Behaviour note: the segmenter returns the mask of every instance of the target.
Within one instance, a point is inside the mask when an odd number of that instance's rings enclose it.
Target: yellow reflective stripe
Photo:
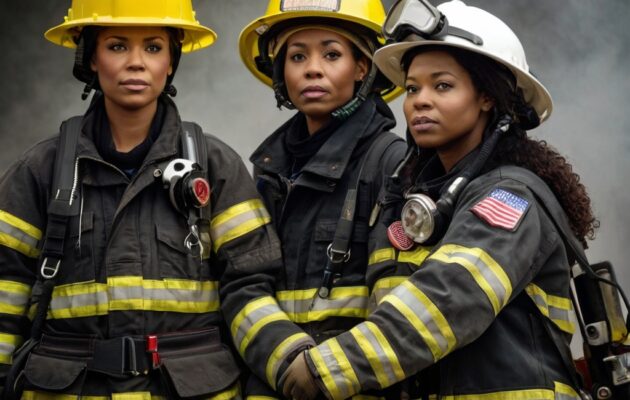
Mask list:
[[[573,334],[575,331],[575,327],[570,318],[573,311],[572,303],[570,299],[547,294],[542,288],[533,283],[530,283],[526,286],[525,291],[534,302],[542,314],[549,319],[562,330],[568,333]]]
[[[554,391],[547,389],[530,389],[528,390],[524,390],[504,391],[480,394],[456,395],[442,395],[439,399],[448,400],[554,400]]]
[[[366,286],[359,286],[355,287],[334,287],[331,292],[329,297],[324,299],[317,295],[318,288],[290,291],[280,291],[275,294],[279,304],[289,317],[291,321],[298,323],[304,323],[323,320],[333,317],[347,317],[366,318],[368,310],[368,299],[369,291]]]
[[[112,393],[111,399],[114,400],[154,400],[155,396],[152,397],[150,392],[131,392],[127,393]],[[83,397],[81,395],[81,400]]]
[[[122,311],[131,310],[177,312],[184,313],[201,313],[218,311],[219,307],[218,290],[218,281],[199,281],[174,279],[154,280],[146,280],[141,277],[132,276],[110,277],[107,284],[91,282],[76,283],[54,287],[48,318],[58,319],[86,317],[102,315],[106,315],[109,311]]]
[[[79,396],[77,395],[60,394],[37,391],[25,390],[22,395],[21,400],[79,400]],[[80,398],[82,400],[110,400],[110,396],[91,396],[81,395]],[[158,398],[154,396],[152,400]]]
[[[258,395],[249,395],[244,398],[247,400],[279,400],[279,397],[275,397]]]
[[[16,348],[20,346],[24,341],[23,336],[4,333],[0,333],[0,363],[5,364],[12,364],[12,356]]]
[[[387,261],[391,260],[395,260],[396,256],[394,248],[383,248],[375,251],[370,254],[368,261],[368,266]]]
[[[31,291],[31,286],[29,285],[13,281],[0,280],[0,313],[15,315],[25,315],[27,305],[29,302]]]
[[[37,248],[37,245],[42,236],[41,230],[21,219],[0,209],[0,244],[17,251],[31,258],[37,258],[40,252]]]
[[[430,253],[431,249],[432,248],[428,247],[419,246],[411,251],[401,251],[398,256],[398,262],[405,262],[413,264],[417,266],[421,265]]]
[[[248,233],[270,222],[270,216],[261,200],[255,199],[243,202],[229,208],[218,215],[211,220],[211,235],[213,239],[213,246],[215,253],[225,243]]]
[[[301,343],[313,341],[306,333],[301,332],[290,336],[282,341],[272,352],[268,359],[265,372],[266,372],[267,383],[271,385],[274,390],[276,389],[277,375],[281,363],[289,353]]]
[[[235,344],[238,346],[240,354],[244,356],[247,347],[260,330],[270,323],[283,320],[289,321],[288,316],[282,311],[273,297],[267,296],[255,300],[247,304],[236,316],[231,325],[231,331]]]
[[[376,341],[381,347],[382,354],[389,363],[389,368],[391,368],[395,378],[394,380],[390,380],[388,386],[394,383],[401,381],[405,378],[405,375],[396,354],[394,350],[385,336],[378,327],[377,325],[367,320],[364,324],[376,340]]]
[[[348,398],[352,393],[356,393],[360,392],[360,383],[352,366],[346,355],[343,351],[336,338],[332,338],[309,350],[308,353],[316,368],[327,390],[335,400]]]
[[[500,265],[487,253],[483,249],[477,248],[469,248],[457,245],[448,244],[440,247],[437,252],[430,256],[429,259],[434,259],[446,263],[454,263],[459,265],[466,269],[472,276],[477,284],[484,292],[488,298],[493,308],[495,315],[503,308],[511,296],[512,288],[509,278]]]
[[[237,382],[227,389],[215,395],[208,398],[208,400],[228,400],[237,398],[241,399],[241,394],[240,387],[238,381]]]
[[[556,396],[554,400],[580,400],[579,394],[570,386],[560,382],[554,381],[554,387]]]
[[[359,326],[352,328],[350,331],[356,341],[367,359],[381,388],[389,386],[389,380],[386,374],[379,355],[376,350],[370,342],[370,341],[364,334],[359,327]]]
[[[383,299],[383,301],[391,304],[395,308],[407,319],[414,329],[422,338],[431,352],[435,361],[441,358],[442,352],[436,339],[424,323],[415,313],[410,307],[397,297],[390,294]]]
[[[376,282],[373,288],[372,295],[375,300],[377,305],[381,303],[383,299],[392,289],[396,287],[401,283],[409,278],[406,276],[394,276],[380,279]]]

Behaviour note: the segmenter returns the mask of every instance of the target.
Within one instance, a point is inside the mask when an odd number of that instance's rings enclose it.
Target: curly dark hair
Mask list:
[[[502,165],[514,165],[525,168],[535,173],[550,187],[569,218],[571,229],[584,246],[588,247],[585,239],[594,239],[595,230],[599,227],[599,222],[594,216],[591,206],[591,201],[586,189],[568,161],[544,140],[536,140],[527,136],[526,130],[538,126],[540,122],[534,109],[525,102],[522,92],[516,85],[516,79],[509,69],[486,56],[465,50],[448,46],[422,46],[411,50],[403,58],[403,69],[407,71],[412,59],[418,54],[432,50],[440,50],[449,53],[469,74],[476,90],[494,99],[495,104],[493,112],[495,117],[506,114],[511,116],[514,122],[507,133],[501,137],[483,169],[483,173]]]

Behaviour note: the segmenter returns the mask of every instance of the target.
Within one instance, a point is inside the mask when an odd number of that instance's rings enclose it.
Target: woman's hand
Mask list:
[[[314,400],[322,395],[321,391],[306,362],[305,356],[306,350],[298,355],[289,366],[285,372],[282,386],[283,390],[283,395],[288,398],[296,400]]]

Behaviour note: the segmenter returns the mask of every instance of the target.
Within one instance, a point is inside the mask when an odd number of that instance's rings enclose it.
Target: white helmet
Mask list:
[[[428,11],[412,10],[424,7],[433,7],[423,0],[399,0],[390,10],[384,29],[397,24],[425,24],[416,27],[416,31],[426,32],[425,35],[412,34],[395,43],[385,46],[377,51],[374,56],[374,61],[383,74],[397,85],[404,86],[405,72],[401,63],[404,55],[410,49],[421,46],[434,45],[450,46],[467,50],[484,55],[509,68],[516,78],[518,87],[522,89],[525,101],[534,108],[541,122],[548,118],[552,111],[552,99],[546,88],[530,73],[524,50],[520,41],[513,31],[502,21],[493,15],[479,8],[468,6],[459,0],[454,0],[441,4],[436,8],[446,17],[445,28],[437,36],[424,31],[426,21],[418,21],[420,13]],[[471,40],[471,37],[477,37],[482,40]],[[432,28],[438,25],[436,21]]]

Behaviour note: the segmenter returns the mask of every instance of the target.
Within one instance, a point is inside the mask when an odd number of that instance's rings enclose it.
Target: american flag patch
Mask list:
[[[528,201],[512,193],[502,189],[494,189],[488,196],[471,208],[471,211],[480,218],[492,226],[503,228],[511,231],[516,227],[529,206]]]

